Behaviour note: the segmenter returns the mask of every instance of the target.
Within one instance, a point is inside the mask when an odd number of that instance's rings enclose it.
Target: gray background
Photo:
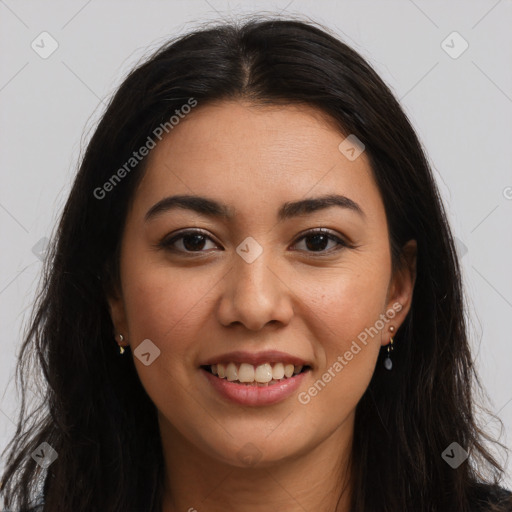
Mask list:
[[[73,179],[79,154],[104,107],[103,102],[114,90],[127,71],[142,57],[169,37],[182,33],[206,21],[258,11],[306,16],[336,31],[343,40],[367,58],[400,99],[428,153],[458,242],[468,300],[468,320],[479,373],[490,398],[489,408],[504,421],[503,443],[512,448],[512,381],[510,365],[512,361],[512,65],[512,1],[448,1],[280,1],[242,2],[214,0],[134,1],[85,1],[47,2],[0,0],[0,96],[1,163],[0,214],[1,235],[0,295],[1,335],[0,344],[0,451],[13,433],[17,402],[13,376],[16,357],[40,273],[44,238],[50,238]],[[441,44],[455,30],[470,46],[457,58],[450,57]],[[46,30],[60,46],[45,60],[30,47],[32,42],[49,49],[50,40],[41,43],[41,33]],[[460,51],[462,42],[452,36],[443,44],[451,46],[451,53]],[[499,432],[497,423],[482,415],[486,431]],[[512,486],[512,461],[508,462],[508,487]]]

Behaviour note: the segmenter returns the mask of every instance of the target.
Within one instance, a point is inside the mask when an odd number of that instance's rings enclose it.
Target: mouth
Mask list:
[[[284,401],[293,395],[303,384],[312,368],[308,365],[295,365],[290,362],[273,362],[265,363],[261,361],[255,364],[240,362],[226,362],[213,364],[201,365],[200,372],[205,378],[205,382],[211,390],[223,399],[238,405],[255,407],[270,406]]]
[[[218,379],[227,381],[232,383],[250,387],[267,387],[285,383],[300,374],[306,373],[312,369],[309,365],[296,365],[292,363],[284,363],[280,362],[274,363],[265,363],[257,365],[246,363],[229,362],[207,365],[202,365],[200,368]]]
[[[312,362],[297,355],[275,350],[264,350],[257,353],[248,351],[234,351],[220,355],[213,356],[199,363],[199,369],[204,378],[206,389],[212,390],[215,396],[227,401],[238,405],[260,407],[273,405],[287,400],[302,386],[306,383],[314,369]]]

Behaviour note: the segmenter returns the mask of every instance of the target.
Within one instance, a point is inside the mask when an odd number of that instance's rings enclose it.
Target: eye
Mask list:
[[[156,246],[177,252],[186,253],[200,253],[205,252],[205,245],[207,245],[208,241],[213,242],[213,240],[204,232],[200,230],[188,230],[180,233],[168,239],[165,238]],[[351,247],[348,243],[328,230],[324,229],[315,229],[304,234],[293,244],[297,246],[300,242],[305,241],[305,249],[299,249],[308,252],[320,253],[322,254],[334,252],[344,247]],[[334,242],[334,250],[325,250],[329,242]]]
[[[300,241],[309,239],[309,242],[305,242],[305,247],[310,250],[305,252],[319,252],[323,254],[327,253],[331,253],[341,249],[343,247],[349,247],[349,244],[339,237],[333,234],[329,230],[323,229],[315,229],[317,230],[312,230],[300,237],[296,243]],[[335,242],[334,251],[332,250],[325,251],[325,246],[330,242]]]
[[[190,253],[191,252],[203,252],[206,240],[210,240],[212,239],[203,232],[199,230],[189,230],[181,233],[169,239],[163,239],[158,245],[158,246],[178,252]],[[179,242],[176,247],[176,242]]]

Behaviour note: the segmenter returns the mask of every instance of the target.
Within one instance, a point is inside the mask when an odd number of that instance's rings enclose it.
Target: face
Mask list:
[[[256,458],[263,465],[307,453],[328,439],[341,439],[350,436],[356,406],[370,382],[381,346],[389,343],[391,324],[397,331],[409,309],[414,281],[413,260],[406,269],[392,274],[388,229],[384,207],[365,152],[351,160],[337,148],[345,137],[322,113],[310,107],[264,106],[232,101],[195,107],[149,155],[147,168],[126,218],[121,254],[121,289],[109,298],[114,327],[128,340],[140,380],[158,410],[161,430],[168,445],[185,446],[207,458],[240,467]],[[165,200],[177,195],[204,197],[213,203]],[[403,251],[414,258],[413,243]],[[336,200],[320,201],[323,196],[338,196]]]

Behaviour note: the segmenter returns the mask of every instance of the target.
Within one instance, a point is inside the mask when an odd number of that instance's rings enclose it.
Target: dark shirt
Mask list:
[[[489,512],[491,504],[500,504],[505,503],[509,506],[504,509],[508,512],[512,512],[512,492],[500,487],[482,486],[477,492],[477,497],[474,510],[474,512]]]

